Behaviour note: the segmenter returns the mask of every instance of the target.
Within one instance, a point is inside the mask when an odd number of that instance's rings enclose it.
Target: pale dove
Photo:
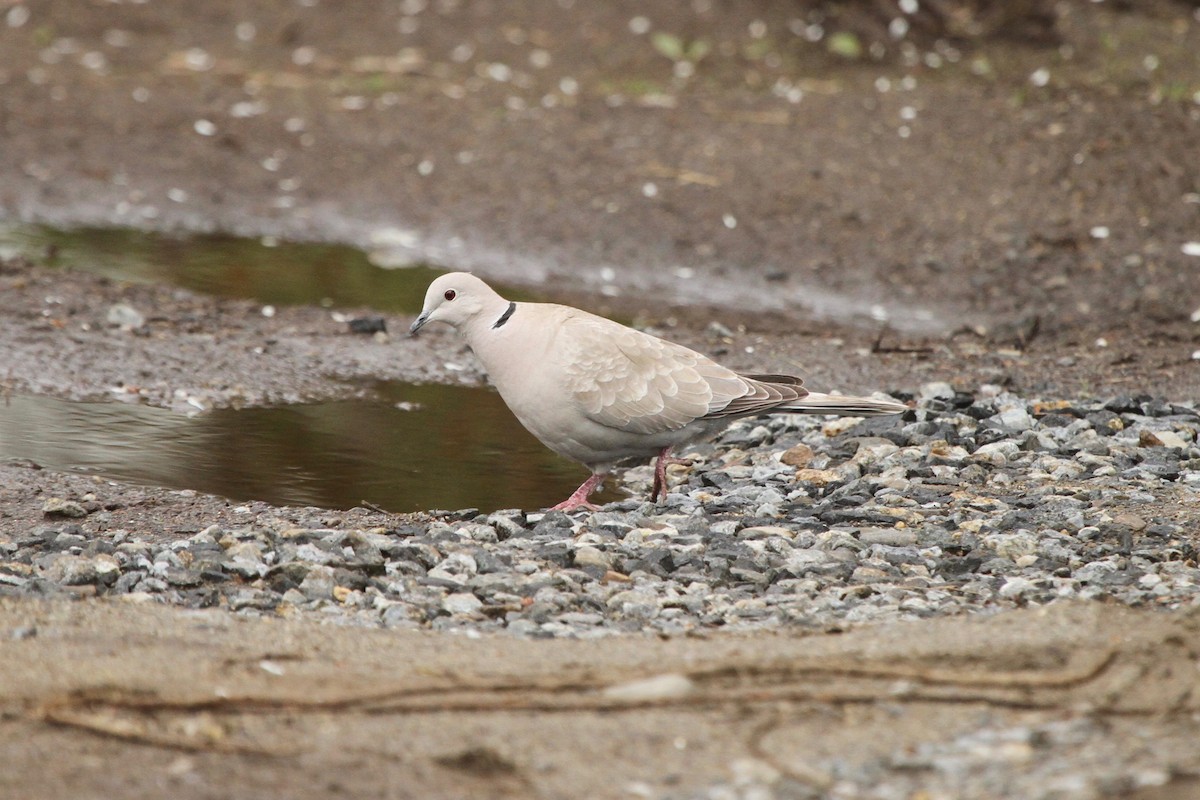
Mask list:
[[[434,280],[427,291],[422,312],[409,329],[414,334],[429,322],[443,322],[457,329],[481,363],[502,398],[522,424],[552,451],[586,465],[593,473],[570,497],[551,510],[596,508],[587,501],[611,469],[622,462],[658,456],[651,500],[666,494],[665,470],[671,448],[718,432],[733,418],[768,413],[798,413],[864,416],[905,412],[907,407],[895,401],[807,392],[799,378],[786,375],[739,375],[692,350],[575,308],[557,304],[508,302],[479,278],[467,273],[449,273]]]

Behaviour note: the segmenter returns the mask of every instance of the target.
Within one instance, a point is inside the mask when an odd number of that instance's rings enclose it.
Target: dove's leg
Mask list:
[[[598,510],[598,506],[588,502],[589,496],[598,489],[606,475],[597,473],[592,475],[572,493],[570,497],[548,510],[552,511],[556,510],[567,511],[583,508],[590,510]]]
[[[679,461],[670,457],[671,446],[662,448],[656,460],[654,480],[651,495],[651,502],[657,502],[660,498],[665,499],[667,488],[666,468],[669,464]]]

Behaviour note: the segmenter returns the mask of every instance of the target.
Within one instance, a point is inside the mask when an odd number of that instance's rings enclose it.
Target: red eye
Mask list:
[[[444,297],[446,301],[450,301],[456,298],[456,291],[452,290],[448,290],[444,293]]]

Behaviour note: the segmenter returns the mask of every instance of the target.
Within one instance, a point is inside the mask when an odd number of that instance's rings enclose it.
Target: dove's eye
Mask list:
[[[456,292],[453,290],[448,290],[444,293],[444,297],[446,301],[452,301],[456,296]]]

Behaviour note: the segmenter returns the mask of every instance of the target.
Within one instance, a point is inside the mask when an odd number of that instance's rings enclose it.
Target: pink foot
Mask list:
[[[587,501],[589,496],[600,487],[605,476],[598,474],[593,474],[576,489],[569,498],[550,508],[549,511],[571,511],[581,508],[594,511],[600,507]]]
[[[682,459],[671,458],[670,454],[671,446],[662,449],[657,458],[655,466],[655,475],[650,499],[653,503],[665,498],[667,491],[666,467],[673,463],[684,463]]]

